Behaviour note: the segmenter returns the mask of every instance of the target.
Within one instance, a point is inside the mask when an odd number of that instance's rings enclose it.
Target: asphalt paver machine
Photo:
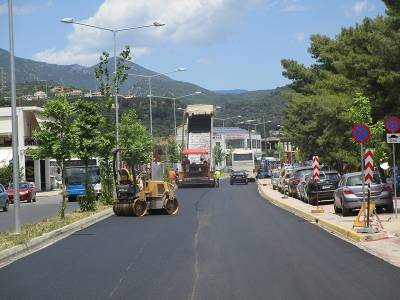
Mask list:
[[[113,210],[116,216],[144,216],[148,213],[156,212],[171,215],[178,213],[179,205],[175,193],[175,187],[170,183],[160,180],[151,180],[147,178],[141,178],[140,174],[137,176],[136,166],[131,163],[133,152],[121,149],[116,149],[113,154],[113,167],[116,193],[116,197],[113,203]]]

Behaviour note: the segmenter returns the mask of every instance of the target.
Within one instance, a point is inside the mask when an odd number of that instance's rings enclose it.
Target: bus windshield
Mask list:
[[[252,161],[253,159],[253,154],[251,153],[243,153],[245,154],[239,153],[234,153],[233,156],[233,160],[236,161]]]
[[[66,178],[67,184],[84,184],[85,182],[85,167],[69,167],[71,168],[66,168]],[[100,176],[99,167],[95,166],[97,167],[89,167],[88,170],[88,174],[89,182],[93,184],[101,183],[100,182]]]

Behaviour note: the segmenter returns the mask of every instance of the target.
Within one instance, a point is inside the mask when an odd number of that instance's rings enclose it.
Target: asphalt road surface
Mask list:
[[[51,196],[41,197],[37,196],[36,202],[27,203],[26,201],[20,202],[20,214],[21,224],[25,224],[30,223],[37,222],[57,214],[61,206],[61,195]],[[15,220],[14,205],[10,203],[9,210],[6,212],[0,211],[0,232],[11,231],[15,229]],[[67,211],[71,211],[76,210],[78,206],[77,202],[67,203]]]
[[[223,181],[219,189],[206,188],[184,189],[178,192],[181,208],[178,216],[153,215],[141,218],[127,217],[112,217],[79,232],[51,246],[0,269],[0,299],[297,299],[400,299],[400,270],[315,226],[262,200],[257,193],[256,185],[231,186]]]

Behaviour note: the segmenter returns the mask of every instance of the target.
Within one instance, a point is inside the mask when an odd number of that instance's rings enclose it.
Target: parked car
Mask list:
[[[297,190],[297,186],[299,183],[304,181],[305,177],[305,176],[309,175],[313,173],[313,168],[311,167],[304,167],[300,168],[294,169],[293,175],[288,181],[288,194],[293,197],[298,198]]]
[[[4,211],[8,211],[9,203],[8,195],[3,185],[0,184],[0,208],[4,209],[2,210]]]
[[[278,189],[279,180],[280,176],[280,174],[279,170],[275,170],[272,175],[271,178],[272,185],[273,189],[274,190]]]
[[[309,180],[312,176],[312,174],[303,174],[303,178],[302,179],[299,183],[296,188],[297,190],[298,199],[305,201],[305,187]]]
[[[301,194],[299,195],[300,199],[312,205],[316,205],[317,201],[333,200],[335,190],[338,188],[339,179],[339,175],[337,171],[324,171],[320,173],[320,178],[318,181],[313,179],[311,175],[307,178],[305,183],[298,186],[298,190]],[[300,188],[303,187],[303,189]]]
[[[21,182],[19,188],[19,193],[21,202],[22,201],[33,202],[31,201],[36,202],[36,192],[34,186],[32,185],[28,182]],[[14,193],[13,185],[11,184],[10,184],[6,191],[7,191],[8,197],[9,197],[9,201],[13,203]]]
[[[334,209],[336,213],[342,212],[342,216],[349,216],[353,209],[360,209],[362,204],[363,194],[361,172],[345,174],[341,179],[337,188],[334,193]],[[371,185],[371,201],[374,201],[377,211],[379,211],[383,208],[388,212],[393,212],[393,201],[391,188],[388,184],[382,183],[381,179],[378,173],[375,173],[373,177],[373,182]],[[367,186],[365,186],[365,197],[367,194]]]
[[[230,184],[232,185],[235,183],[243,183],[247,185],[248,183],[248,176],[246,172],[244,171],[234,171],[231,173],[230,180]]]

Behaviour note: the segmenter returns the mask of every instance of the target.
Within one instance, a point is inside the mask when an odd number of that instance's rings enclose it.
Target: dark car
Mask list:
[[[302,192],[300,187],[298,187],[300,194],[300,199],[312,205],[316,205],[317,201],[333,200],[334,196],[334,193],[338,186],[339,180],[340,180],[339,175],[337,171],[325,171],[320,173],[320,177],[319,180],[315,180],[310,176],[302,186],[304,187]]]
[[[248,183],[248,176],[246,172],[244,171],[235,171],[231,173],[230,180],[230,184],[232,185],[235,183],[243,183],[247,185]]]
[[[337,188],[334,193],[334,209],[336,213],[341,212],[343,216],[349,216],[353,209],[360,209],[362,204],[363,194],[362,179],[361,172],[354,173],[345,174],[341,179]],[[371,201],[373,201],[378,212],[384,209],[388,212],[392,213],[394,209],[393,204],[392,191],[390,186],[382,182],[378,173],[374,173],[371,188]],[[364,194],[367,195],[367,185],[364,188]]]
[[[36,192],[34,187],[28,182],[21,182],[19,188],[19,192],[20,200],[22,201],[33,202],[31,201],[36,202]],[[12,184],[6,189],[9,199],[10,202],[13,203],[14,195],[14,189]]]
[[[291,196],[297,198],[299,197],[297,193],[297,186],[300,182],[304,182],[306,176],[312,174],[313,172],[313,168],[311,167],[303,167],[301,168],[296,168],[293,173],[293,175],[288,181],[288,192],[289,196]]]

